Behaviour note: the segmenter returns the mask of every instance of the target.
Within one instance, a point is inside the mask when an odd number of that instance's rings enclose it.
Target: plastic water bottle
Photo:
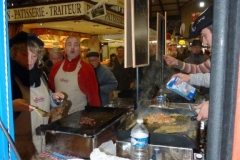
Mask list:
[[[160,89],[158,94],[157,97],[157,106],[160,108],[164,108],[166,104],[166,100],[165,97],[162,92],[163,92],[162,89]]]
[[[137,124],[135,125],[131,131],[131,160],[148,160],[148,141],[149,133],[147,129],[144,125],[143,123],[143,119],[137,119]]]

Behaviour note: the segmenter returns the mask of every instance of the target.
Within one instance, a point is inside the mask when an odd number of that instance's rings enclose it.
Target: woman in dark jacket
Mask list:
[[[13,102],[14,117],[15,137],[16,142],[15,144],[21,158],[25,160],[31,159],[37,154],[43,151],[41,150],[45,143],[44,136],[39,136],[36,132],[36,128],[43,124],[47,124],[48,120],[48,117],[42,117],[35,111],[35,107],[38,107],[48,112],[50,111],[50,102],[53,107],[56,106],[60,98],[63,99],[64,98],[64,94],[60,92],[54,94],[49,91],[43,72],[38,67],[38,63],[42,56],[42,52],[44,43],[37,37],[33,34],[29,34],[25,32],[21,32],[11,39],[10,40],[10,47],[11,61],[10,59],[11,71],[12,94]]]

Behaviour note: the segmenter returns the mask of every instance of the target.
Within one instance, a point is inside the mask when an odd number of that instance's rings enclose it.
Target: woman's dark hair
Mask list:
[[[116,55],[117,54],[113,53],[111,54],[110,55],[110,60],[112,57],[116,57]]]

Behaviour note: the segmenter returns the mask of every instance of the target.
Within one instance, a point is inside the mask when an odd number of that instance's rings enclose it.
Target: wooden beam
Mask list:
[[[163,16],[165,12],[165,11],[161,0],[157,0],[159,1],[159,5],[160,7],[162,12],[161,13]]]
[[[181,10],[179,2],[179,0],[177,0],[177,4],[179,12],[180,17],[181,19]]]

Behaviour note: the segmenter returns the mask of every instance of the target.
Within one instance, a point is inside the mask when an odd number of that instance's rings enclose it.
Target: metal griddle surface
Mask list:
[[[89,136],[93,136],[97,134],[98,132],[107,127],[123,116],[126,112],[127,114],[128,109],[118,108],[95,107],[86,107],[85,110],[75,112],[61,119],[47,125],[43,126],[41,126],[42,130],[51,130],[56,131],[65,132],[69,134],[78,134],[82,135],[85,134]],[[82,117],[87,117],[91,118],[95,120],[96,124],[92,126],[88,125],[81,125],[79,124],[80,120]]]
[[[184,132],[169,133],[159,132],[152,132],[160,126],[157,126],[145,124],[149,131],[149,143],[152,144],[170,146],[179,147],[194,148],[198,148],[198,142],[197,137],[199,127],[197,121],[192,121],[191,122],[190,117],[196,114],[194,111],[183,109],[176,109],[152,108],[148,108],[144,110],[142,110],[140,114],[138,112],[137,117],[145,117],[152,113],[162,113],[167,115],[174,114],[178,114],[180,115],[189,117],[189,119],[185,121],[185,120],[181,122],[176,122],[177,124],[186,125],[184,124],[189,125],[188,130]],[[132,126],[130,129],[128,126],[133,124],[131,122],[129,119],[126,124],[122,123],[118,129],[117,130],[117,136],[118,140],[123,141],[129,139]],[[132,121],[135,121],[136,118],[136,111],[135,113],[135,117]]]

